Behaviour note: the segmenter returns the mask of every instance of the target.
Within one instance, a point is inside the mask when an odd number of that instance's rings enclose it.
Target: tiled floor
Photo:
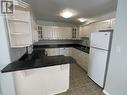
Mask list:
[[[88,77],[86,72],[76,64],[72,64],[71,66],[70,73],[70,87],[68,91],[60,94],[56,94],[59,95],[105,95],[102,93],[102,89],[97,85]]]

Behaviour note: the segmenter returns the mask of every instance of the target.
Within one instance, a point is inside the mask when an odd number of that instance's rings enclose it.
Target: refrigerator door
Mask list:
[[[100,86],[103,87],[105,74],[107,59],[108,51],[94,48],[91,48],[90,51],[90,58],[89,62],[90,60],[88,67],[88,76],[96,83]]]
[[[110,38],[110,32],[94,32],[96,33],[91,33],[91,40],[90,38],[91,41],[90,46],[93,47],[104,49],[104,50],[108,50],[109,46]]]
[[[1,84],[0,82],[0,95],[2,95]],[[1,72],[0,74],[0,81],[1,79]]]

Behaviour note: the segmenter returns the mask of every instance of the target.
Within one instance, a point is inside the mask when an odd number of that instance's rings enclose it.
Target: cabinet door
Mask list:
[[[38,41],[39,36],[38,38],[38,32],[36,24],[36,22],[35,18],[31,12],[31,27],[32,35],[32,39],[33,43],[35,42],[39,42]]]
[[[59,34],[59,29],[60,31],[59,27],[55,26],[53,28],[53,39],[58,39],[59,37],[58,38]]]
[[[92,32],[96,32],[96,23],[95,23],[88,25],[81,28],[79,34],[80,37],[90,37],[90,35]]]
[[[71,48],[70,51],[71,58],[72,56],[75,60],[75,54],[76,56],[75,52],[75,49],[73,48]]]
[[[106,20],[104,21],[98,22],[97,24],[97,28],[98,32],[100,30],[107,30],[111,29],[111,20]]]
[[[25,22],[30,21],[30,15],[29,11],[22,10],[18,10],[16,9],[13,15],[9,15],[6,17],[10,20],[14,20],[27,21]]]
[[[29,22],[25,22],[15,21],[9,20],[8,23],[8,27],[11,35],[12,34],[29,34],[30,32],[30,26]]]
[[[76,51],[77,53],[77,59],[76,57],[77,61],[77,65],[78,63],[84,70],[84,63],[85,65],[84,61],[84,57],[83,52],[77,49]]]
[[[70,27],[66,27],[52,26],[44,26],[42,27],[43,31],[42,29],[43,35],[43,39],[71,39],[72,37],[72,28]]]
[[[81,56],[80,51],[74,48],[73,49],[72,53],[73,51],[72,55],[73,53],[72,57],[76,60],[77,64],[79,64],[80,66],[81,62]]]
[[[114,29],[115,28],[116,20],[114,17],[112,20],[111,18],[111,28]]]
[[[61,93],[67,91],[68,88],[69,90],[69,69],[70,65],[68,64],[64,65],[52,66],[49,67],[41,68],[30,70],[21,71],[17,72],[14,73],[16,86],[17,91],[17,95],[55,95],[59,93]]]
[[[12,21],[8,21],[9,35],[11,47],[23,47],[28,46],[32,44],[32,31],[30,34],[30,29],[31,31],[30,26],[29,22],[21,22],[15,21],[17,22]]]
[[[83,35],[83,27],[80,27],[79,30],[79,37],[81,38]]]
[[[16,8],[14,15],[13,13],[13,16],[7,16],[6,18],[7,20],[7,24],[9,32],[10,44],[12,48],[24,47],[29,46],[32,44],[32,37],[31,26],[30,11],[21,10],[17,10]]]
[[[84,71],[88,71],[89,58],[89,54],[88,54],[84,52],[82,52],[83,56],[82,54],[83,58],[82,61],[83,59],[83,68],[86,70]]]
[[[72,37],[72,28],[71,27],[67,27],[66,36],[67,39],[71,39]]]
[[[67,48],[60,48],[60,55],[69,56],[69,49]]]
[[[52,48],[48,49],[45,49],[47,53],[48,56],[51,56],[60,55],[60,49],[58,48]]]
[[[78,64],[86,71],[88,71],[88,62],[89,58],[88,60],[89,56],[87,53],[86,53],[80,50],[73,48],[72,47],[71,52],[73,54],[71,54],[74,59],[76,60],[77,64]]]

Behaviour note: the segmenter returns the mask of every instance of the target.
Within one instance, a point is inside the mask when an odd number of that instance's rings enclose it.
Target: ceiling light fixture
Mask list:
[[[64,18],[69,18],[75,15],[75,12],[71,10],[64,10],[60,13],[60,17],[61,16]]]
[[[87,19],[85,18],[78,18],[78,21],[83,22],[87,21]]]

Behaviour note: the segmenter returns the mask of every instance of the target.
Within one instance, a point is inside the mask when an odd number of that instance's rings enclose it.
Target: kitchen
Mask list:
[[[110,76],[109,69],[111,72],[110,63],[110,55],[112,56],[111,46],[115,44],[112,40],[116,32],[114,30],[117,25],[116,20],[117,22],[116,16],[119,20],[120,17],[116,10],[117,6],[117,0],[110,1],[106,0],[98,1],[100,0],[90,1],[85,1],[81,0],[77,2],[72,0],[68,1],[64,0],[59,1],[55,0],[52,1],[48,0],[47,1],[41,0],[36,1],[32,0],[17,0],[13,2],[14,13],[0,16],[1,28],[3,31],[0,36],[2,45],[0,49],[2,55],[0,56],[2,63],[0,67],[1,72],[0,77],[0,91],[2,95],[20,95],[117,95],[115,94],[108,94],[107,89],[111,88],[106,86],[110,84],[108,84],[109,74]],[[121,52],[121,47],[116,45],[116,52],[119,53]],[[106,5],[102,8],[99,8],[104,5],[102,4]],[[120,95],[126,95],[124,91],[121,91],[125,94]],[[82,7],[84,11],[82,14]],[[95,12],[96,8],[99,9]],[[108,91],[114,93],[116,92]]]

